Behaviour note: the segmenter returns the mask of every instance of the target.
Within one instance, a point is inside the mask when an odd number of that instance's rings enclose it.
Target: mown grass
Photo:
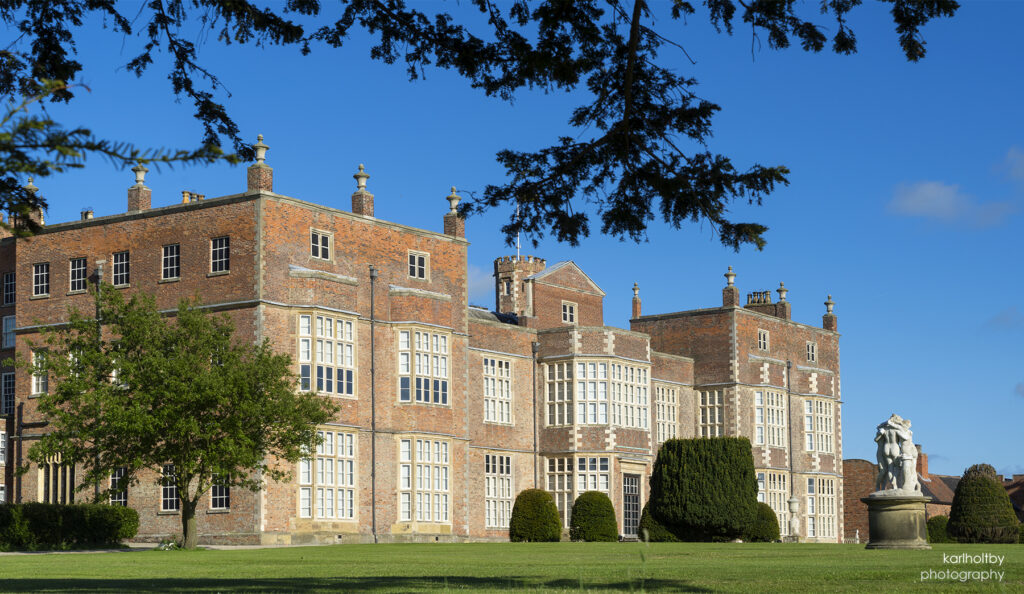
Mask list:
[[[397,592],[440,590],[491,591],[527,590],[586,591],[704,591],[759,592],[831,591],[878,592],[931,591],[942,586],[967,591],[1024,591],[1024,545],[935,545],[932,551],[866,551],[862,545],[633,543],[552,543],[536,544],[482,543],[474,544],[424,544],[346,545],[249,550],[145,551],[86,554],[33,554],[0,557],[0,591],[262,592],[366,591]],[[921,582],[921,571],[936,570],[996,570],[1004,572],[1003,582]],[[966,554],[989,553],[1006,557],[1002,566],[943,563],[943,554]]]

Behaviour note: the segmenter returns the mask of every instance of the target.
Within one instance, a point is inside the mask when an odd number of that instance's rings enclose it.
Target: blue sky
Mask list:
[[[657,23],[658,31],[683,44],[696,64],[666,45],[662,62],[699,81],[698,95],[722,105],[709,148],[732,157],[737,166],[785,164],[792,170],[790,186],[775,191],[761,207],[734,204],[734,217],[769,225],[765,251],[744,248],[739,254],[721,246],[705,224],[674,230],[657,221],[640,245],[594,236],[576,249],[547,240],[522,250],[553,262],[575,259],[606,292],[605,323],[628,327],[632,283],[640,284],[645,314],[719,305],[725,267],[733,265],[741,292],[773,289],[786,282],[795,320],[819,326],[827,293],[835,299],[841,334],[844,457],[874,459],[873,428],[893,411],[913,420],[916,440],[924,445],[934,473],[959,474],[971,463],[988,462],[1004,473],[1024,473],[1024,363],[1024,279],[1013,234],[1024,221],[1024,115],[1018,27],[1024,20],[1024,2],[964,2],[956,18],[933,22],[923,30],[930,54],[917,65],[903,59],[888,14],[874,4],[856,10],[849,22],[859,37],[860,52],[851,57],[757,48],[747,33],[718,36],[700,15],[687,25],[664,18]],[[440,231],[450,185],[471,192],[505,179],[493,156],[502,148],[536,149],[567,132],[568,112],[586,98],[569,94],[521,93],[513,104],[486,98],[452,73],[428,70],[426,80],[409,83],[403,68],[370,61],[366,40],[355,35],[347,48],[300,57],[297,49],[202,46],[200,56],[233,94],[225,103],[247,138],[264,134],[277,192],[348,210],[358,163],[365,163],[378,217]],[[66,124],[88,126],[100,136],[160,147],[193,147],[202,133],[187,104],[173,102],[164,59],[140,80],[121,68],[142,46],[141,38],[116,36],[93,21],[76,36],[88,92],[50,112]],[[99,216],[123,212],[132,174],[95,159],[84,170],[36,181],[50,202],[49,223],[78,219],[80,209],[91,205]],[[154,206],[177,203],[183,189],[218,196],[245,190],[245,168],[221,165],[149,172]],[[471,302],[493,307],[492,260],[513,252],[496,233],[508,212],[469,219]],[[457,2],[437,4],[458,11]]]

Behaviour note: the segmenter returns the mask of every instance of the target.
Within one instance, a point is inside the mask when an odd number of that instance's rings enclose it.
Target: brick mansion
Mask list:
[[[0,239],[3,332],[1,358],[30,358],[41,327],[66,321],[70,307],[88,312],[93,305],[87,288],[99,279],[122,291],[151,293],[161,309],[172,310],[181,298],[202,295],[205,306],[228,314],[245,340],[269,340],[275,349],[292,356],[299,389],[318,392],[342,406],[334,421],[318,428],[325,440],[310,457],[297,463],[290,482],[267,482],[259,492],[215,486],[196,511],[200,543],[275,544],[416,541],[507,540],[509,515],[517,492],[539,487],[552,493],[566,527],[574,498],[588,489],[607,493],[615,506],[620,535],[635,538],[658,445],[671,437],[744,436],[751,440],[760,498],[776,510],[784,536],[790,533],[792,508],[800,541],[842,542],[844,533],[838,325],[829,297],[820,326],[793,322],[786,287],[748,294],[743,304],[731,267],[708,308],[644,315],[635,283],[629,330],[604,325],[603,290],[573,261],[552,264],[533,256],[501,257],[494,261],[495,310],[472,307],[468,300],[468,243],[455,189],[439,209],[441,233],[377,219],[361,165],[349,212],[276,193],[261,136],[244,193],[212,198],[184,192],[181,203],[155,208],[140,165],[124,213],[47,225],[34,237]],[[0,377],[0,502],[89,500],[93,489],[75,494],[77,469],[58,460],[38,466],[27,461],[28,448],[48,429],[35,404],[51,381],[25,369],[4,368]],[[181,533],[175,489],[146,474],[115,501],[140,512],[139,540],[158,540]]]

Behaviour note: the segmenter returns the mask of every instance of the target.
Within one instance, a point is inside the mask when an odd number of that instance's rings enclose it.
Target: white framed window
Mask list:
[[[14,414],[15,404],[15,376],[14,372],[4,372],[0,378],[0,414],[5,415],[9,415]]]
[[[323,231],[311,230],[310,234],[311,254],[313,258],[330,261],[330,250],[332,235]]]
[[[37,263],[33,265],[33,296],[45,296],[49,295],[50,288],[49,267],[49,262]]]
[[[180,511],[180,501],[178,495],[178,489],[176,482],[175,468],[173,464],[165,464],[162,470],[161,493],[161,511]]]
[[[700,391],[700,433],[701,437],[712,437],[724,435],[724,413],[723,396],[721,390]]]
[[[180,254],[180,244],[172,244],[163,246],[162,251],[162,257],[161,280],[171,280],[180,278],[181,269]]]
[[[16,276],[14,272],[8,272],[3,274],[3,306],[14,304],[16,299]]]
[[[351,319],[310,313],[298,315],[298,351],[300,391],[314,391],[338,396],[351,397],[355,395],[355,371],[356,361],[355,322]]]
[[[38,370],[38,366],[42,365],[45,355],[45,351],[40,349],[34,349],[31,354],[33,367],[35,368],[32,377],[32,395],[48,394],[48,374],[46,371]]]
[[[508,529],[513,501],[513,481],[512,460],[511,456],[485,454],[485,524],[487,528]]]
[[[69,292],[81,292],[86,290],[87,286],[87,262],[85,257],[70,259],[69,264],[70,272],[69,276],[70,280],[69,287]]]
[[[806,352],[807,362],[817,362],[817,346],[816,342],[808,341],[806,344]]]
[[[7,436],[6,432],[0,430],[0,464],[6,464],[7,448],[8,443]]]
[[[110,505],[123,506],[128,506],[128,497],[127,486],[122,483],[126,476],[127,472],[127,467],[118,467],[111,473],[110,486],[111,492],[109,501]]]
[[[62,455],[58,453],[47,458],[38,468],[38,489],[39,500],[44,503],[65,504],[74,502],[75,488],[75,465],[62,463]]]
[[[775,513],[778,519],[781,535],[785,536],[789,534],[787,476],[785,472],[757,471],[758,489],[758,501],[768,503]]]
[[[356,516],[356,476],[355,472],[356,456],[356,434],[352,432],[336,431],[329,428],[316,432],[320,441],[313,456],[300,460],[299,467],[300,501],[300,517],[322,519],[353,520]]]
[[[585,361],[577,361],[576,366],[576,424],[608,424],[608,366],[607,362]]]
[[[758,329],[758,349],[762,351],[770,351],[770,338],[768,330]]]
[[[409,269],[409,276],[418,279],[429,279],[429,254],[421,252],[414,252],[410,251],[408,255]]]
[[[445,441],[411,437],[399,439],[399,521],[409,521],[443,523],[450,523],[449,496],[449,475],[450,471],[449,450],[449,443]]]
[[[230,237],[224,236],[211,239],[211,273],[225,273],[230,271]]]
[[[7,501],[6,485],[0,485],[0,503],[6,503]]]
[[[15,345],[15,316],[4,316],[2,319],[2,348],[13,348]]]
[[[836,536],[836,510],[835,479],[829,478],[807,478],[807,517],[808,537],[818,537],[827,538]]]
[[[576,313],[577,309],[577,304],[572,302],[562,301],[562,322],[568,324],[577,324],[577,319]]]
[[[655,384],[655,391],[656,413],[657,418],[656,437],[658,444],[677,437],[678,418],[677,413],[677,389],[668,385]]]
[[[607,493],[609,490],[609,474],[610,466],[608,457],[578,457],[576,463],[577,492],[582,493],[586,491],[601,491]]]
[[[213,479],[213,483],[211,487],[211,502],[210,507],[214,510],[226,510],[230,509],[230,486],[222,483],[219,476],[215,475]]]
[[[554,497],[563,527],[568,527],[571,517],[571,510],[575,501],[574,490],[574,458],[570,457],[548,458],[546,475],[547,489]]]
[[[122,251],[113,254],[113,281],[114,286],[126,286],[130,284],[130,255],[129,251]]]
[[[511,361],[486,357],[483,360],[484,406],[484,421],[488,422],[512,424]]]
[[[568,362],[545,364],[546,369],[547,415],[547,426],[573,425],[573,362]]]
[[[786,432],[786,403],[784,394],[772,391],[758,391],[754,393],[755,415],[755,445],[766,445],[774,447],[787,447]]]
[[[612,423],[621,426],[648,430],[650,413],[649,404],[649,395],[648,368],[614,363],[609,366],[610,372],[609,384],[612,404]],[[599,364],[597,369],[599,378],[603,376],[604,370]],[[601,387],[599,383],[598,388],[598,396],[600,400]],[[588,376],[592,370],[588,362]],[[588,383],[588,397],[590,387]]]
[[[449,357],[449,334],[401,328],[398,332],[399,401],[448,405],[449,385],[449,373],[448,369]]]
[[[814,399],[807,399],[804,403],[804,417],[805,451],[817,451],[823,453],[833,453],[834,432],[833,427],[833,404],[830,400]]]

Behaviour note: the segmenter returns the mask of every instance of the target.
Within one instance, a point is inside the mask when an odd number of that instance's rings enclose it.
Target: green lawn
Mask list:
[[[195,592],[253,591],[257,592],[370,590],[382,592],[437,590],[505,590],[712,591],[845,591],[868,592],[930,591],[942,586],[966,590],[1024,591],[1024,545],[936,545],[932,551],[867,551],[862,545],[567,543],[523,544],[454,544],[347,545],[227,551],[135,551],[88,554],[40,554],[0,556],[0,591],[182,591]],[[993,569],[1004,572],[1003,581],[921,581],[921,571],[980,571]],[[1006,557],[1002,566],[944,563],[943,554],[992,554]]]

